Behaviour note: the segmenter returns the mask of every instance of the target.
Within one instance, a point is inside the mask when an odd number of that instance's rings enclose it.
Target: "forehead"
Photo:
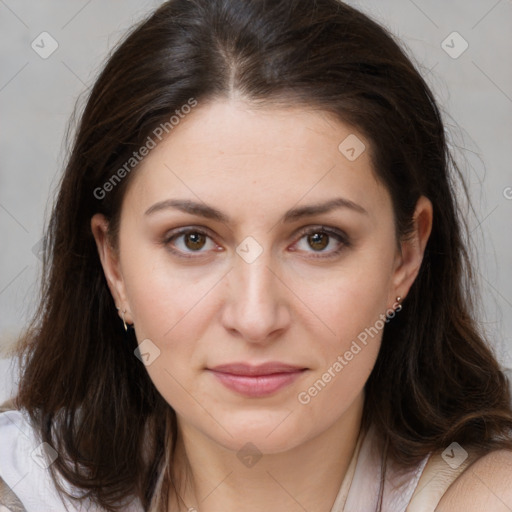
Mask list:
[[[253,109],[245,103],[233,100],[220,100],[199,105],[189,114],[183,117],[164,140],[146,156],[137,170],[127,194],[143,209],[153,202],[177,195],[216,204],[228,209],[230,204],[265,209],[285,209],[289,204],[301,201],[313,202],[340,194],[364,207],[385,208],[389,206],[388,193],[376,177],[372,167],[369,142],[357,131],[325,112],[299,107]]]

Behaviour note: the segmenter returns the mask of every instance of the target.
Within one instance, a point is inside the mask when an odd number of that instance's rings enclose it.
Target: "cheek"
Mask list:
[[[134,320],[136,336],[139,344],[151,342],[150,346],[157,355],[146,368],[150,378],[161,395],[179,413],[188,414],[195,403],[191,396],[202,400],[202,391],[195,377],[200,373],[204,365],[205,353],[200,348],[201,340],[208,338],[208,331],[214,320],[215,306],[212,300],[223,271],[207,271],[198,267],[179,268],[171,263],[164,251],[155,249],[145,251],[141,248],[134,245],[123,269],[125,279],[127,296]]]
[[[163,341],[171,331],[190,321],[191,316],[197,315],[197,311],[203,311],[208,302],[203,300],[213,289],[219,278],[218,272],[204,269],[199,266],[180,267],[171,263],[171,257],[160,247],[127,244],[126,251],[128,255],[123,261],[123,274],[127,296],[135,324],[139,327],[141,334]]]
[[[319,279],[302,279],[296,282],[297,294],[304,298],[307,304],[315,314],[316,322],[321,326],[314,329],[318,332],[322,328],[325,351],[342,350],[362,333],[376,325],[382,331],[381,316],[388,309],[387,301],[392,276],[390,270],[391,264],[384,254],[382,258],[363,256],[346,262],[346,266]]]
[[[316,327],[318,343],[313,347],[319,363],[308,382],[313,388],[303,390],[312,398],[321,394],[322,398],[315,401],[324,404],[334,398],[339,404],[348,403],[361,390],[370,374],[378,354],[383,330],[385,323],[381,317],[385,309],[381,307],[386,294],[376,298],[374,289],[372,294],[365,293],[361,287],[361,281],[354,278],[343,282],[339,287],[334,287],[328,296],[308,296],[315,301],[315,306],[320,313],[325,328]]]
[[[318,427],[313,419],[321,418],[325,424],[336,420],[356,398],[362,391],[372,371],[380,349],[382,333],[386,323],[380,317],[385,311],[386,290],[386,278],[377,283],[378,274],[354,273],[344,279],[340,278],[336,285],[332,285],[329,294],[309,294],[329,330],[323,329],[314,350],[320,364],[299,389],[296,398],[298,406],[307,413],[304,417],[304,422],[310,422],[310,428],[314,429]]]
[[[150,254],[143,258],[134,258],[139,264],[126,269],[126,288],[135,326],[136,336],[140,346],[150,340],[152,349],[156,355],[146,367],[149,377],[159,392],[178,414],[189,414],[195,403],[191,396],[200,398],[201,394],[191,376],[196,375],[201,362],[196,356],[197,340],[201,339],[203,326],[208,325],[209,309],[208,292],[215,283],[210,275],[202,280],[190,279],[187,273],[174,271],[170,266],[158,261]]]

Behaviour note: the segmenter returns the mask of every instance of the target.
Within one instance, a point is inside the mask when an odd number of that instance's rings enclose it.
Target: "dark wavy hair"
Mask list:
[[[20,340],[21,381],[15,404],[28,412],[42,438],[62,454],[51,467],[55,478],[62,477],[107,510],[119,510],[127,495],[138,497],[146,510],[152,502],[163,460],[174,453],[177,433],[176,415],[155,388],[146,371],[133,352],[137,345],[133,330],[126,337],[107,286],[90,225],[91,216],[100,212],[109,218],[112,243],[116,243],[122,200],[136,167],[106,195],[97,192],[170,116],[193,98],[199,103],[232,96],[235,92],[253,106],[291,105],[317,108],[356,128],[370,141],[373,170],[392,196],[397,241],[410,234],[415,203],[424,194],[433,204],[433,226],[419,273],[403,305],[403,311],[385,327],[380,353],[366,385],[362,429],[374,425],[387,454],[404,467],[415,465],[430,452],[446,448],[452,441],[474,445],[486,452],[501,448],[512,449],[512,411],[508,381],[487,341],[476,325],[474,310],[475,291],[466,223],[455,198],[456,179],[463,179],[449,150],[440,111],[430,89],[401,46],[387,30],[357,10],[337,0],[171,0],[164,3],[128,33],[107,60],[81,112],[47,231],[40,308]]]

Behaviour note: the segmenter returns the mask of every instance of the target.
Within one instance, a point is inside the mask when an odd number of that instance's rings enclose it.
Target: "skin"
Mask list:
[[[351,345],[354,340],[396,304],[396,296],[404,298],[417,275],[432,225],[432,206],[428,198],[419,198],[414,217],[414,234],[406,243],[396,241],[391,198],[372,170],[369,142],[358,131],[325,113],[302,107],[254,109],[238,98],[200,104],[144,160],[132,179],[123,202],[117,251],[107,242],[107,219],[98,214],[90,220],[111,294],[128,324],[133,322],[139,343],[150,338],[161,354],[146,368],[157,389],[176,412],[180,432],[175,467],[189,478],[179,491],[187,506],[203,512],[238,510],[250,512],[273,510],[330,512],[356,444],[364,401],[364,386],[372,370],[379,351],[382,331],[370,338],[360,352],[306,405],[299,402],[296,396],[314,384]],[[237,361],[256,364],[276,360],[307,369],[293,383],[268,397],[245,397],[223,386],[206,368]],[[171,198],[188,199],[213,206],[231,218],[227,223],[168,208],[145,214],[152,205]],[[366,213],[344,208],[283,223],[282,216],[291,208],[324,202],[340,196],[364,208]],[[367,148],[355,161],[349,161],[337,148],[349,134],[355,134]],[[236,248],[249,236],[256,240],[263,252],[250,264],[237,254]],[[343,231],[348,237],[348,245],[332,236],[316,241],[298,231],[310,227],[315,234],[323,226]],[[188,226],[205,228],[209,234],[205,239],[165,238],[174,229]],[[249,441],[263,456],[252,468],[242,464],[236,453]],[[171,247],[192,258],[178,257]]]
[[[500,449],[484,455],[467,467],[464,471],[451,485],[439,501],[436,512],[479,512],[486,510],[497,512],[510,512],[512,508],[512,489],[511,485],[512,467],[512,451]]]

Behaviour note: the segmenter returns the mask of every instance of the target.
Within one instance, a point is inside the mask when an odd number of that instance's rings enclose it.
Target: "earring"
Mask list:
[[[395,308],[395,312],[396,310],[397,312],[401,310],[402,309],[402,305],[400,304]],[[396,297],[396,302],[399,303],[402,299],[401,295]]]
[[[126,312],[126,310],[123,310],[121,314],[122,316],[123,325],[126,332],[128,329],[127,325],[125,321],[125,317],[124,316]],[[120,309],[118,306],[117,308],[118,312]]]

